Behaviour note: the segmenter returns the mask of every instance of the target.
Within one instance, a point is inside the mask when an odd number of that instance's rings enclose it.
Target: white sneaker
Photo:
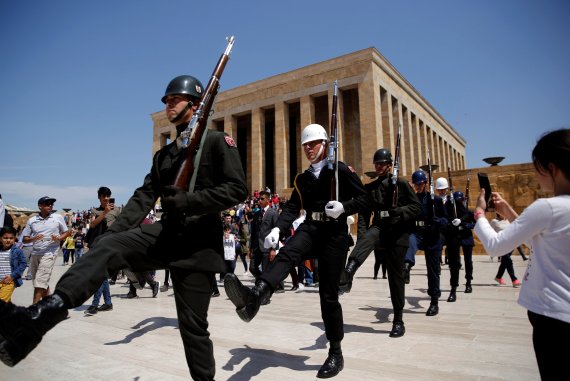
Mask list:
[[[252,277],[253,275],[248,271],[250,270],[246,271],[243,273],[243,276],[248,277]]]
[[[303,283],[299,283],[298,288],[300,290],[305,288],[304,284]]]

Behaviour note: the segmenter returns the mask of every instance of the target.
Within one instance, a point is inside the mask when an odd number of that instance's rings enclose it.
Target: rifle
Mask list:
[[[464,197],[464,204],[465,208],[468,208],[469,202],[469,195],[470,177],[470,172],[468,169],[467,174],[467,176],[465,192]]]
[[[338,81],[335,79],[334,84],[330,129],[330,134],[329,153],[327,159],[329,169],[334,169],[334,175],[331,181],[331,200],[335,200],[338,201],[338,135],[337,107],[338,103]]]
[[[194,159],[200,147],[201,141],[206,129],[208,118],[213,104],[219,88],[219,80],[224,70],[234,43],[234,35],[226,38],[228,42],[226,49],[219,59],[197,109],[194,113],[188,127],[181,133],[182,147],[187,148],[187,155],[184,159],[179,168],[173,185],[185,191],[189,190],[190,179],[194,173],[195,167]]]
[[[399,173],[400,159],[401,134],[402,126],[403,125],[399,124],[398,132],[395,151],[393,171],[391,180],[392,180],[393,189],[392,200],[392,207],[395,208],[397,207],[398,198],[399,194],[397,184],[398,177]]]
[[[456,207],[455,200],[453,193],[454,192],[453,187],[451,172],[450,164],[450,160],[448,159],[447,167],[448,175],[449,186],[450,198],[451,201],[453,206],[453,210],[454,216],[453,214],[454,219],[457,218],[457,211]]]
[[[429,147],[427,147],[427,157],[428,173],[428,177],[430,193],[431,198],[432,202],[432,211],[434,217],[435,215],[435,200],[434,185],[433,181],[432,170]]]

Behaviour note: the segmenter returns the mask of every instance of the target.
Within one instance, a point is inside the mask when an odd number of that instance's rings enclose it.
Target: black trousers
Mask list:
[[[460,259],[460,250],[461,248],[459,239],[452,237],[447,237],[446,240],[447,255],[447,259],[450,271],[450,285],[453,290],[459,286]]]
[[[395,246],[391,247],[381,248],[383,258],[387,267],[390,296],[394,311],[394,321],[403,321],[403,309],[405,302],[405,284],[403,272],[404,260],[407,247],[403,246]],[[357,241],[350,255],[350,259],[354,260],[361,266],[373,250],[377,249],[380,242],[381,227],[372,225]]]
[[[345,266],[348,249],[348,235],[346,225],[333,221],[321,222],[307,221],[299,226],[295,233],[280,250],[272,263],[259,278],[269,284],[274,291],[280,282],[286,279],[292,268],[301,264],[305,259],[318,258],[319,289],[321,316],[324,323],[326,336],[328,340],[332,342],[341,341],[344,336],[342,308],[338,298],[340,275]]]
[[[161,235],[163,227],[159,222],[151,225],[146,225],[144,233],[140,227],[127,231],[108,235],[99,240],[81,260],[76,262],[61,278],[55,287],[55,292],[62,294],[69,303],[71,308],[82,305],[99,287],[103,280],[120,269],[128,267],[137,272],[148,271],[165,268],[173,258],[165,253],[172,253],[172,245],[176,245],[175,237],[166,237]],[[171,266],[170,270],[174,289],[174,293],[180,332],[190,373],[194,380],[209,381],[214,379],[215,367],[212,342],[209,337],[207,315],[211,294],[211,286],[214,273],[195,271]]]
[[[540,375],[542,381],[558,380],[564,377],[563,375],[567,370],[568,351],[564,350],[560,350],[557,346],[553,345],[553,339],[560,343],[568,343],[570,340],[570,323],[566,322],[528,311],[527,314],[533,329],[532,340]]]

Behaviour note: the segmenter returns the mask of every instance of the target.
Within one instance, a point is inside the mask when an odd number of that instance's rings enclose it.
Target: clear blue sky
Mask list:
[[[199,1],[103,0],[95,2],[54,0],[50,1],[0,1],[0,134],[0,192],[5,203],[37,210],[37,199],[45,194],[57,198],[56,208],[85,209],[97,204],[96,189],[102,185],[111,187],[118,203],[125,203],[151,166],[152,126],[150,114],[163,109],[160,99],[169,80],[180,74],[192,74],[206,83],[226,44],[225,37],[234,34],[237,42],[221,82],[221,91],[369,47],[376,47],[467,141],[467,167],[483,167],[482,157],[505,156],[504,164],[530,162],[530,152],[541,133],[570,125],[569,95],[570,85],[570,1],[563,0],[438,0],[268,1]]]

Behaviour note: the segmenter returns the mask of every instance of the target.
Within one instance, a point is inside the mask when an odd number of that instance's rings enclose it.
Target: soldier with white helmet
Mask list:
[[[265,239],[265,247],[271,247],[277,244],[285,232],[289,231],[293,223],[299,216],[302,210],[306,211],[306,219],[295,231],[295,233],[280,250],[271,266],[264,268],[254,287],[250,288],[243,285],[235,274],[227,274],[224,281],[227,294],[236,307],[236,312],[241,319],[247,322],[251,321],[257,314],[262,300],[270,297],[281,281],[287,277],[294,266],[306,259],[314,258],[318,259],[320,305],[326,336],[330,344],[328,357],[317,374],[317,378],[327,378],[335,376],[343,369],[344,363],[341,348],[341,342],[344,336],[342,309],[338,297],[340,275],[345,264],[349,246],[347,219],[350,215],[361,212],[367,207],[368,197],[360,179],[353,169],[342,162],[338,161],[338,200],[331,200],[331,186],[336,171],[327,166],[327,151],[328,137],[324,128],[317,124],[310,124],[302,130],[301,138],[304,154],[311,164],[307,170],[296,176],[293,191],[289,201],[285,204],[275,227]]]
[[[449,264],[450,274],[450,285],[451,289],[447,301],[450,302],[455,302],[457,297],[456,290],[459,285],[459,272],[461,267],[460,254],[460,247],[461,243],[457,228],[461,222],[457,215],[457,208],[453,195],[448,194],[449,188],[448,180],[444,177],[440,177],[436,179],[435,193],[442,198],[446,212],[449,218],[448,224],[442,227],[441,231],[442,245],[445,246],[445,264]],[[440,261],[441,264],[441,256]]]

